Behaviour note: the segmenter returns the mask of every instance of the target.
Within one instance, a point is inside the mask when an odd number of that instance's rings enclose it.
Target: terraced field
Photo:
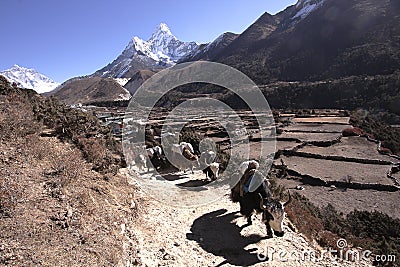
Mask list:
[[[344,129],[353,127],[349,124],[349,117],[333,116],[292,118],[282,127],[283,133],[277,136],[277,149],[280,155],[275,161],[276,165],[281,165],[282,161],[287,167],[289,175],[286,179],[281,179],[279,183],[305,196],[314,204],[320,207],[324,207],[329,204],[333,205],[337,210],[346,214],[354,210],[380,211],[396,218],[400,218],[400,212],[397,205],[400,199],[400,194],[398,181],[400,174],[396,173],[388,175],[392,168],[400,163],[400,158],[395,156],[381,154],[378,150],[378,143],[359,136],[343,137],[341,133]],[[297,139],[297,143],[284,140]]]
[[[286,179],[280,179],[279,183],[305,196],[313,203],[318,206],[325,206],[329,203],[345,214],[355,209],[372,211],[377,210],[400,219],[400,213],[396,204],[400,198],[399,184],[400,174],[390,172],[392,168],[400,163],[400,159],[393,156],[381,154],[378,150],[378,143],[361,136],[342,137],[342,130],[353,127],[350,123],[350,118],[345,116],[339,111],[318,111],[310,117],[297,117],[293,114],[281,114],[277,119],[275,126],[279,130],[274,142],[275,128],[268,126],[260,131],[257,127],[254,116],[248,112],[239,112],[240,117],[245,121],[246,129],[238,128],[234,131],[238,140],[248,141],[250,149],[250,158],[258,159],[263,156],[262,149],[275,150],[275,164],[279,168],[282,163],[286,166],[289,174]],[[239,156],[247,151],[248,145],[244,142],[231,143],[229,137],[223,127],[218,121],[222,117],[228,117],[232,115],[220,113],[190,121],[185,127],[191,128],[202,138],[210,138],[216,142],[221,150],[229,154],[233,148]],[[208,183],[200,171],[195,171],[194,175],[172,171],[168,175],[170,181],[174,184],[189,186],[196,186]],[[151,119],[152,125],[156,127],[164,123],[162,113],[156,113]],[[180,114],[171,125],[185,122],[188,114]],[[147,176],[151,178],[151,171]],[[266,116],[271,114],[262,114]]]

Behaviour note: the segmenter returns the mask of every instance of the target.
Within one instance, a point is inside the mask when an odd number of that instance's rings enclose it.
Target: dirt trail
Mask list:
[[[245,227],[246,221],[238,212],[239,204],[230,202],[228,193],[220,200],[209,205],[195,208],[175,208],[158,202],[139,190],[138,194],[141,199],[139,210],[139,216],[135,230],[136,236],[139,243],[138,253],[142,266],[370,266],[364,262],[357,264],[353,262],[334,261],[327,256],[324,260],[316,262],[308,260],[301,260],[301,251],[310,251],[319,253],[320,249],[314,244],[309,242],[299,233],[295,232],[289,228],[289,223],[286,218],[284,224],[285,237],[265,239],[266,231],[265,227],[261,222],[260,215],[253,215],[253,225]],[[258,254],[262,257],[268,256],[268,260],[260,261]],[[135,185],[135,179],[131,176],[130,182]],[[286,254],[280,254],[283,250]]]

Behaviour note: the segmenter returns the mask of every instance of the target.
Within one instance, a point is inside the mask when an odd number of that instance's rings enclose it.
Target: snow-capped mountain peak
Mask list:
[[[177,37],[173,35],[167,24],[161,22],[147,42],[150,46],[152,53],[156,56],[156,60],[164,62],[168,64],[173,64],[175,63],[186,54],[191,51],[198,48],[199,45],[195,42],[186,42],[180,41]]]
[[[167,24],[163,23],[160,23],[159,26],[158,26],[150,39],[150,40],[156,38],[158,36],[163,35],[168,36],[172,36],[176,38],[172,33],[170,29]]]
[[[295,6],[297,11],[293,17],[291,18],[294,20],[301,20],[305,18],[312,12],[321,6],[325,1],[326,0],[299,0],[296,4]]]
[[[163,66],[170,66],[175,64],[182,58],[189,53],[198,49],[199,44],[195,42],[188,42],[180,41],[177,37],[173,35],[168,25],[164,23],[160,23],[156,28],[150,38],[146,41],[136,36],[132,38],[120,56],[109,65],[97,72],[102,77],[112,77],[117,78],[122,77],[135,65],[146,66],[146,68],[151,68]]]
[[[11,82],[17,83],[20,87],[28,89],[34,89],[36,92],[41,93],[47,92],[52,90],[61,84],[56,82],[35,70],[36,69],[22,67],[16,64],[9,69],[0,72],[0,75],[2,75]]]

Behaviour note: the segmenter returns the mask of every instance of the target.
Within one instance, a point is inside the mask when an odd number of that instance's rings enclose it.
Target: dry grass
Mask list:
[[[19,149],[26,146],[24,139],[19,139],[11,145],[7,143],[0,143],[1,149],[7,150],[7,161],[0,172],[1,179],[7,172],[9,178],[5,183],[3,179],[0,189],[0,204],[8,214],[0,220],[0,265],[29,266],[35,265],[52,266],[112,266],[138,263],[136,256],[136,242],[133,227],[136,213],[135,196],[135,189],[127,183],[126,177],[121,175],[111,176],[106,181],[103,175],[92,171],[90,165],[85,162],[81,153],[70,145],[62,143],[55,138],[43,138],[31,136],[31,140],[38,143],[26,150]],[[41,156],[36,155],[37,147],[42,147],[48,153]]]
[[[58,177],[62,186],[64,186],[74,180],[78,178],[82,171],[83,167],[85,163],[81,155],[80,151],[73,149],[67,149],[69,150],[58,152],[60,151],[53,151],[53,153],[49,159],[52,172],[52,174]]]
[[[0,139],[7,140],[14,140],[19,137],[24,137],[30,134],[40,131],[42,126],[40,123],[33,119],[33,113],[29,104],[23,101],[18,101],[18,96],[6,96],[0,106]]]
[[[87,139],[99,135],[103,146],[90,146],[94,153],[91,159],[95,161],[102,157],[102,151],[111,151],[112,142],[99,129],[96,122],[80,113],[69,111],[51,100],[47,102],[33,92],[10,87],[5,80],[0,78],[0,94],[9,94],[0,98],[0,256],[0,265],[21,266],[129,266],[138,264],[136,241],[133,230],[135,218],[137,212],[135,190],[128,182],[125,175],[108,174],[107,178],[92,169],[93,163],[89,163],[72,139],[72,133]],[[40,137],[41,122],[53,130],[56,128],[57,137]],[[106,154],[106,162],[117,162],[113,155]],[[62,121],[63,115],[67,116],[69,121]]]

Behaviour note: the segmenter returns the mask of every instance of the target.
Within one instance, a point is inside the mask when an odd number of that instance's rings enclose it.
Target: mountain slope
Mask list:
[[[156,73],[150,70],[139,70],[141,71],[137,71],[132,77],[124,86],[124,88],[128,90],[131,94],[131,95],[135,94],[135,93],[140,86],[148,79]]]
[[[212,42],[200,45],[197,49],[186,55],[182,58],[181,58],[179,62],[184,62],[200,60],[209,60],[215,57],[226,47],[236,39],[239,35],[231,32],[227,32],[222,34]]]
[[[90,77],[88,78],[77,79],[66,83],[59,87],[52,95],[67,104],[88,103],[104,101],[109,101],[128,100],[130,97],[130,93],[118,83],[118,82],[111,78]]]
[[[392,73],[400,68],[400,5],[399,1],[389,0],[299,0],[297,4],[289,7],[276,15],[264,14],[225,48],[209,60],[221,62],[237,68],[247,74],[258,83],[265,84],[272,80],[284,80],[288,81],[305,80],[314,80],[345,77],[353,75],[384,75]],[[205,57],[200,59],[209,59]]]
[[[34,89],[36,92],[41,93],[47,92],[52,90],[59,86],[60,84],[40,73],[34,69],[30,69],[16,65],[15,65],[9,69],[0,72],[0,74],[7,78],[8,81],[17,83],[20,87],[28,89]]]
[[[101,126],[97,118],[89,113],[67,107],[52,99],[46,99],[31,90],[21,90],[17,87],[11,86],[7,80],[0,75],[0,244],[0,266],[131,266],[138,262],[135,256],[138,246],[132,231],[121,232],[121,228],[134,229],[136,213],[136,189],[127,183],[127,177],[116,172],[123,163],[122,153],[114,138],[109,133],[109,128]]]

